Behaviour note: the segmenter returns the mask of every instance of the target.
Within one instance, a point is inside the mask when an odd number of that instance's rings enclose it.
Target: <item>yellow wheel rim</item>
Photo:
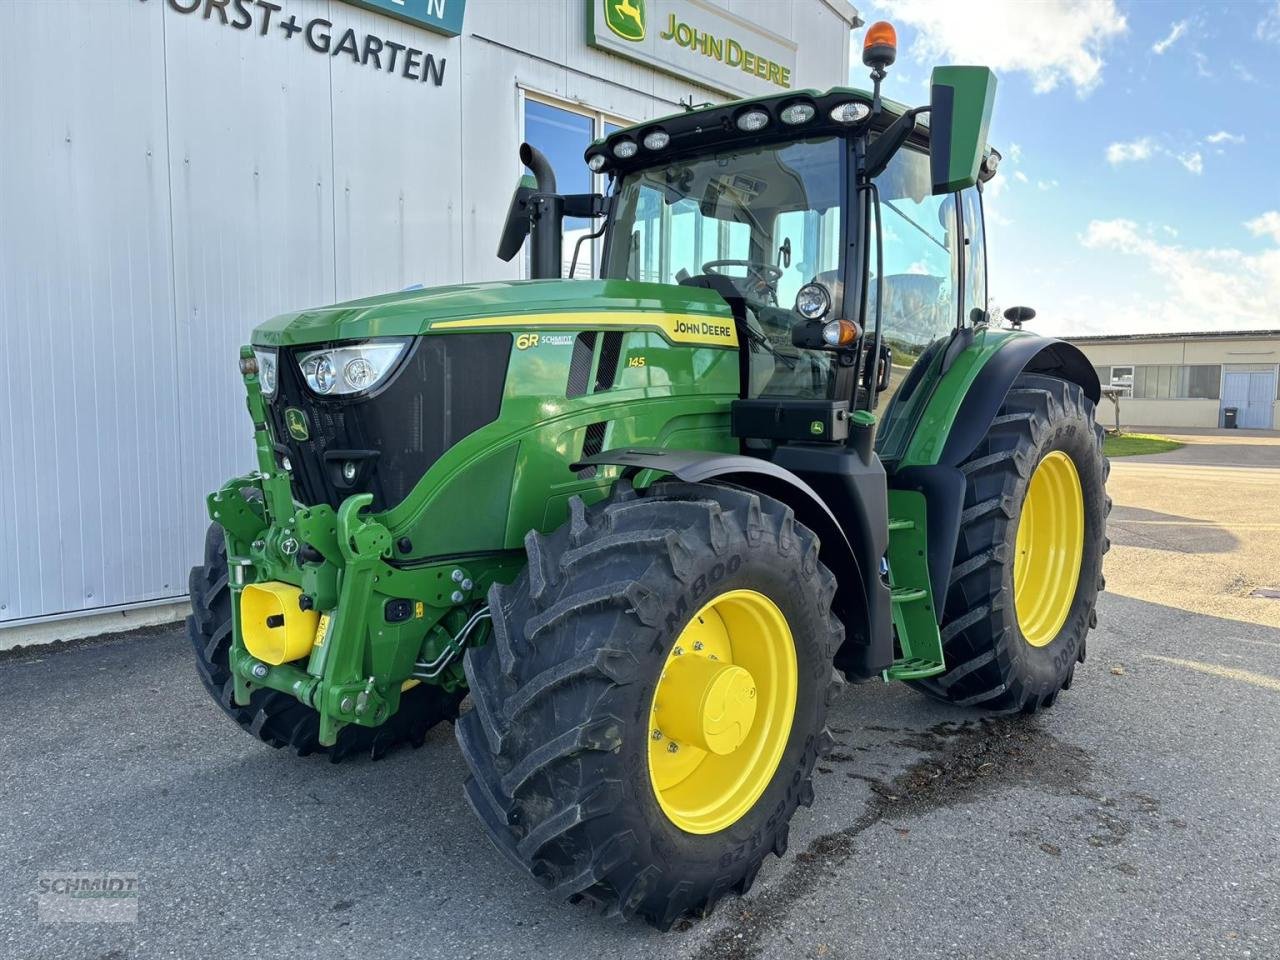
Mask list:
[[[1052,451],[1041,460],[1030,480],[1019,518],[1013,576],[1015,607],[1020,630],[1028,643],[1036,647],[1046,646],[1057,636],[1066,620],[1075,596],[1083,554],[1084,522],[1083,497],[1078,473],[1071,457],[1060,451]]]
[[[752,590],[732,590],[718,596],[700,608],[680,634],[662,669],[650,709],[648,767],[651,784],[662,811],[676,826],[691,834],[711,834],[731,826],[750,810],[773,779],[788,742],[796,706],[798,670],[794,640],[785,616],[767,596]]]

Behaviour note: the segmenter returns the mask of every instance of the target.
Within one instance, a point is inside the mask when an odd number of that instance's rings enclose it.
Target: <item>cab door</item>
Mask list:
[[[880,204],[880,233],[872,217],[866,316],[869,327],[874,321],[877,296],[881,297],[881,363],[869,362],[866,386],[875,393],[871,404],[884,409],[876,440],[877,454],[889,465],[901,457],[935,383],[946,346],[970,316],[986,320],[986,270],[979,188],[936,196],[932,194],[928,154],[911,148],[901,150],[877,179]],[[880,245],[883,268],[882,282],[877,283],[875,245]]]

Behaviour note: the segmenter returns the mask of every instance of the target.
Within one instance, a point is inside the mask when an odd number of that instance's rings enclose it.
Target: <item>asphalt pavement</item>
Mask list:
[[[461,795],[464,770],[449,727],[436,729],[423,748],[339,765],[277,752],[244,735],[222,716],[200,687],[181,631],[165,627],[127,638],[0,657],[0,687],[7,721],[0,737],[0,957],[111,960],[158,957],[569,958],[1029,958],[1274,958],[1280,956],[1280,633],[1245,607],[1222,616],[1191,612],[1185,596],[1134,597],[1145,557],[1172,555],[1182,571],[1200,563],[1197,522],[1159,525],[1163,548],[1113,525],[1114,548],[1088,659],[1054,709],[1035,717],[994,718],[933,703],[900,685],[866,684],[841,688],[829,718],[838,746],[818,769],[815,806],[796,815],[787,856],[767,861],[749,895],[725,900],[711,917],[662,934],[551,900],[491,849]],[[77,869],[136,873],[141,880],[136,924],[40,923],[35,904],[39,873]],[[1146,509],[1204,521],[1151,502],[1151,484],[1114,483],[1118,514]],[[1235,562],[1252,571],[1252,541],[1224,519],[1207,520],[1234,539]]]

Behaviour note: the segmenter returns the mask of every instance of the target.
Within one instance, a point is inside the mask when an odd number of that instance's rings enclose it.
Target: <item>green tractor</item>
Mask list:
[[[470,775],[464,791],[495,847],[554,894],[664,927],[749,888],[765,856],[785,853],[791,816],[813,800],[813,766],[831,742],[825,724],[834,678],[900,680],[935,698],[988,711],[1038,711],[1069,687],[1096,613],[1108,511],[1095,371],[1076,347],[1022,331],[1031,309],[1011,309],[1007,328],[987,313],[982,191],[1000,157],[985,144],[996,81],[985,67],[937,67],[927,108],[881,101],[879,84],[894,56],[891,30],[876,26],[864,51],[875,89],[802,90],[695,109],[613,133],[586,150],[586,165],[609,179],[608,195],[559,195],[547,161],[530,146],[498,253],[509,260],[527,244],[532,281],[467,284],[386,295],[278,317],[258,327],[240,355],[258,467],[212,494],[204,562],[191,573],[189,634],[206,689],[239,726],[270,745],[337,758],[421,743],[432,724],[452,720]],[[599,279],[562,279],[565,217],[586,219],[575,249],[600,242]]]

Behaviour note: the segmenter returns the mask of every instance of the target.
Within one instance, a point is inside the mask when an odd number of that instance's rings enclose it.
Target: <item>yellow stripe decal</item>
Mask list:
[[[518,332],[525,329],[537,330],[582,328],[597,329],[622,327],[637,330],[652,330],[660,333],[671,343],[731,347],[738,347],[738,339],[734,322],[730,317],[689,314],[673,314],[648,311],[590,311],[473,318],[432,323],[433,330],[502,328]]]

